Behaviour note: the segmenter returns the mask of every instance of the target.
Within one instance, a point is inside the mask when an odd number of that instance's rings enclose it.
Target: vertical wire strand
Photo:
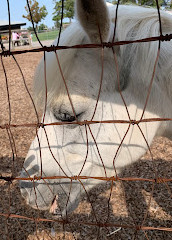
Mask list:
[[[120,0],[117,1],[117,2],[115,14],[115,23],[113,36],[112,43],[114,43],[115,39],[117,26],[118,12],[120,1]]]
[[[10,7],[9,0],[7,0],[8,14],[9,28],[9,52],[11,52],[11,20]]]
[[[68,97],[70,104],[72,108],[73,113],[76,121],[78,122],[74,107],[71,97],[69,92],[65,78],[62,70],[60,62],[58,56],[57,52],[55,50],[55,54],[59,68],[61,76],[63,80],[65,87]]]
[[[37,32],[35,28],[33,19],[32,14],[31,8],[30,7],[29,0],[26,0],[28,9],[29,11],[30,16],[33,29],[36,37],[38,41],[42,48],[43,46],[43,45],[40,40],[38,36]]]
[[[63,25],[63,21],[64,9],[64,0],[62,0],[61,13],[61,17],[60,26],[58,38],[57,42],[57,46],[59,46],[60,39]]]
[[[86,146],[87,148],[85,158],[81,169],[78,175],[79,176],[80,176],[83,170],[86,163],[88,157],[89,147],[88,136],[87,125],[85,125],[86,141]]]
[[[105,176],[106,177],[107,177],[107,173],[106,168],[103,161],[102,156],[101,156],[99,148],[95,138],[89,125],[88,124],[88,128],[92,137],[96,147],[98,154],[102,164],[104,170]]]
[[[42,123],[44,124],[45,120],[45,118],[47,107],[47,93],[48,95],[47,86],[47,81],[46,66],[46,54],[44,50],[44,78],[45,92],[45,97],[44,110]]]
[[[92,122],[95,115],[97,108],[100,97],[101,92],[102,88],[103,79],[104,73],[104,48],[102,48],[101,53],[101,73],[100,82],[98,94],[95,107],[94,110],[91,120]]]

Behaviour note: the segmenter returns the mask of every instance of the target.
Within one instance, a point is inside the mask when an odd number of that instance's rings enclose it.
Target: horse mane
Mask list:
[[[157,56],[159,41],[152,41],[150,42],[137,43],[121,46],[120,49],[121,54],[120,61],[120,87],[122,91],[128,86],[129,82],[133,79],[143,82],[146,89],[148,86],[153,72],[155,61]],[[128,40],[134,40],[147,38],[151,37],[155,37],[160,35],[160,27],[158,14],[157,9],[143,7],[133,6],[124,6],[119,7],[118,19],[117,36],[117,41]],[[162,42],[161,45],[161,50],[159,60],[159,64],[160,68],[156,70],[156,75],[155,80],[162,81],[157,84],[165,85],[163,74],[171,72],[171,78],[172,76],[172,72],[168,70],[167,72],[162,70],[162,68],[170,69],[171,67],[172,52],[170,53],[169,49],[172,48],[172,42]],[[172,27],[172,16],[166,13],[161,11],[161,15],[162,31],[163,34],[171,33]],[[135,81],[133,84],[136,85]],[[122,31],[119,30],[122,29]]]
[[[157,55],[158,45],[158,41],[154,42],[138,43],[120,46],[120,58],[119,62],[120,80],[121,89],[123,90],[128,86],[130,79],[134,78],[145,82],[146,86],[149,84],[155,61]],[[116,41],[129,40],[133,40],[157,36],[160,35],[158,14],[156,9],[134,6],[130,6],[120,5],[119,8],[116,34],[115,39]],[[47,87],[48,97],[48,103],[50,105],[56,95],[60,94],[61,87],[63,87],[63,83],[57,62],[56,57],[54,52],[48,52],[46,55]],[[60,40],[59,46],[71,46],[80,44],[89,43],[89,39],[76,19],[62,34]],[[42,103],[45,96],[44,64],[44,60],[42,59],[36,70],[34,81],[34,94],[35,100],[38,106]],[[78,49],[69,49],[65,50],[59,50],[57,52],[64,76],[65,78],[72,64],[72,60]],[[171,65],[170,58],[172,58],[172,53],[169,53],[169,43],[166,42],[160,45],[162,46],[160,61],[160,64],[166,64],[166,69],[170,69]],[[162,30],[164,35],[172,30],[172,16],[166,13],[161,12]],[[111,36],[109,41],[111,41],[113,36],[114,23],[115,19],[115,12],[116,6],[107,3],[110,13],[111,23]],[[138,71],[134,71],[137,63]],[[53,44],[57,45],[57,40],[55,40]],[[158,74],[164,75],[163,72]],[[172,70],[171,75],[172,77]]]

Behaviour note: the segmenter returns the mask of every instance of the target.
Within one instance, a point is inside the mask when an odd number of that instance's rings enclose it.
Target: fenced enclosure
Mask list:
[[[159,18],[159,36],[156,36],[129,41],[119,41],[115,39],[117,28],[119,2],[114,13],[115,18],[114,33],[112,41],[93,44],[66,45],[62,46],[58,44],[61,37],[61,29],[58,37],[57,44],[49,47],[43,46],[39,38],[40,48],[12,51],[9,44],[9,51],[5,51],[1,43],[1,61],[1,105],[0,132],[1,146],[1,173],[0,180],[1,194],[0,211],[2,239],[127,239],[171,239],[171,214],[170,210],[171,192],[170,188],[172,180],[171,172],[172,144],[168,139],[160,137],[155,140],[151,147],[142,129],[142,124],[146,123],[153,124],[157,122],[171,122],[172,118],[168,116],[161,118],[143,118],[151,93],[151,88],[154,80],[159,57],[161,50],[161,42],[172,40],[172,34],[162,35],[161,17],[157,0],[157,18]],[[79,121],[74,111],[74,121],[57,122],[47,123],[45,117],[45,113],[47,109],[47,90],[45,96],[43,107],[43,119],[42,112],[35,107],[32,91],[32,81],[35,69],[41,57],[43,57],[45,90],[47,87],[47,81],[46,66],[47,62],[46,53],[50,51],[54,54],[71,106],[75,109],[65,77],[59,56],[63,48],[66,52],[72,49],[89,49],[93,50],[100,49],[100,81],[96,98],[96,104],[91,118]],[[86,136],[85,147],[86,151],[80,168],[72,177],[64,171],[64,174],[45,176],[41,170],[40,175],[24,176],[19,175],[30,145],[36,135],[39,143],[38,129],[43,129],[46,136],[49,126],[70,126],[74,124],[83,127]],[[141,118],[137,119],[131,118],[128,105],[125,99],[125,92],[120,89],[119,79],[120,75],[118,64],[118,57],[114,49],[114,47],[153,41],[158,41],[156,57],[146,96]],[[84,191],[78,207],[71,213],[61,217],[54,216],[50,213],[41,211],[38,206],[34,209],[24,203],[19,188],[19,181],[30,181],[33,185],[33,191],[35,191],[35,201],[37,202],[36,184],[40,181],[46,182],[47,188],[51,186],[48,181],[53,179],[64,181],[68,179],[70,183],[70,189],[68,193],[68,200],[72,191],[72,186],[78,183]],[[118,85],[118,91],[128,114],[126,119],[108,119],[101,121],[94,118],[98,107],[103,82],[104,66],[104,56],[106,49],[111,49],[113,54],[114,68],[117,73]],[[110,176],[106,175],[105,157],[102,157],[96,137],[93,132],[91,127],[99,124],[104,125],[120,124],[127,126],[125,133],[118,146],[111,163],[114,168],[114,174]],[[140,134],[140,141],[144,139],[148,150],[146,154],[138,161],[128,166],[119,173],[116,172],[115,161],[123,145],[129,131],[133,127],[138,127]],[[89,142],[91,138],[94,144],[101,164],[104,170],[102,175],[90,175],[82,172],[86,164],[91,145]],[[86,180],[99,181],[96,186],[88,191],[86,187]],[[53,147],[49,146],[49,150],[52,155]],[[39,145],[39,153],[43,147]],[[62,0],[62,13],[64,2]],[[52,141],[48,137],[47,142]],[[61,168],[61,164],[55,159]],[[9,27],[10,25],[10,14],[9,16]],[[73,131],[72,126],[69,131]],[[45,163],[41,160],[42,165]],[[68,205],[68,201],[64,204]]]

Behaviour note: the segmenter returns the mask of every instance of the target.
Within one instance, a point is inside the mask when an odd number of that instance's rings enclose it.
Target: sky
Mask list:
[[[26,0],[9,0],[11,16],[11,21],[22,22],[27,23],[26,28],[30,26],[31,26],[31,22],[30,22],[25,18],[22,17],[23,14],[26,15],[26,12],[24,7],[26,6]],[[36,0],[39,2],[39,6],[45,5],[47,9],[48,13],[48,14],[44,21],[43,19],[41,23],[43,23],[49,27],[50,27],[54,26],[54,22],[52,20],[52,16],[54,5],[53,0]],[[0,20],[8,20],[7,1],[8,0],[0,0]]]

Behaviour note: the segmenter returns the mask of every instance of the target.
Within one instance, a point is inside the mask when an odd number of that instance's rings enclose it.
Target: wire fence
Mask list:
[[[4,74],[7,94],[8,104],[9,119],[6,124],[0,124],[0,130],[5,130],[9,139],[12,155],[12,174],[9,176],[0,176],[1,181],[8,186],[9,199],[7,199],[8,204],[8,208],[6,212],[0,212],[0,216],[5,219],[5,227],[4,231],[7,240],[11,238],[9,225],[10,219],[16,221],[21,232],[25,235],[25,230],[21,223],[26,220],[27,224],[33,221],[37,234],[38,232],[38,224],[46,222],[47,224],[56,223],[61,224],[63,231],[62,239],[104,239],[101,234],[101,228],[107,230],[107,237],[114,237],[115,234],[122,229],[133,229],[133,234],[130,239],[137,239],[139,232],[143,233],[142,238],[149,239],[149,231],[162,231],[168,233],[169,239],[172,229],[168,223],[169,227],[159,226],[150,226],[146,225],[149,211],[155,190],[155,186],[159,185],[166,189],[169,195],[171,196],[170,188],[168,184],[172,182],[172,178],[158,176],[156,169],[154,169],[155,174],[152,178],[140,177],[120,177],[117,173],[115,163],[118,154],[125,140],[131,126],[137,126],[147,146],[152,162],[154,162],[154,157],[152,151],[140,125],[141,123],[162,122],[167,122],[172,121],[172,118],[144,118],[144,114],[149,100],[161,49],[161,41],[170,41],[172,38],[172,34],[162,35],[161,18],[158,1],[156,0],[157,8],[157,15],[159,19],[159,28],[160,34],[159,36],[129,41],[115,41],[116,32],[116,28],[118,20],[118,14],[119,0],[116,8],[114,33],[112,42],[102,42],[99,44],[85,44],[70,46],[60,46],[59,43],[62,29],[63,21],[64,1],[62,1],[61,16],[61,22],[57,44],[49,47],[43,45],[37,34],[32,17],[29,1],[26,1],[30,14],[35,35],[40,45],[40,48],[30,49],[11,50],[11,28],[10,7],[9,0],[7,0],[9,25],[9,51],[5,50],[1,41],[1,63]],[[10,209],[12,200],[11,193],[11,186],[20,180],[32,182],[34,187],[35,182],[44,181],[48,188],[47,180],[58,180],[68,179],[72,188],[72,184],[77,181],[84,190],[87,200],[90,204],[92,213],[92,218],[87,221],[81,219],[77,220],[67,215],[59,219],[48,217],[43,218],[38,207],[38,217],[31,217],[26,214],[21,215],[11,213]],[[101,60],[102,64],[100,84],[96,104],[92,118],[90,120],[78,121],[74,108],[75,109],[61,66],[58,56],[58,51],[66,49],[82,49],[87,48],[91,49],[98,48],[102,50]],[[119,70],[117,56],[114,50],[114,46],[120,46],[130,44],[139,44],[143,42],[150,42],[153,41],[159,41],[156,60],[155,61],[144,106],[141,118],[139,120],[131,119],[127,104],[123,95],[123,91],[120,89]],[[85,135],[87,136],[86,147],[87,151],[83,165],[79,174],[75,176],[69,176],[62,167],[58,161],[53,155],[47,134],[48,126],[73,125],[73,124],[85,127]],[[131,182],[150,183],[150,194],[144,214],[143,221],[139,224],[135,221],[131,224],[127,224],[111,220],[110,215],[110,203],[115,183],[125,184]],[[59,122],[45,123],[45,115],[47,108],[47,87],[46,64],[46,52],[54,52],[61,75],[72,109],[76,121],[70,122]],[[108,120],[98,121],[93,119],[96,112],[100,97],[103,79],[103,75],[104,65],[103,67],[104,51],[107,48],[111,49],[113,54],[116,72],[117,72],[118,89],[129,119],[123,120]],[[41,162],[41,172],[40,176],[30,176],[27,171],[28,177],[19,177],[14,168],[15,161],[17,161],[18,156],[16,148],[16,142],[11,129],[32,128],[36,130],[37,139],[39,143],[39,147]],[[11,102],[9,88],[8,70],[4,64],[4,57],[12,58],[21,75],[26,90],[34,109],[37,122],[14,124],[11,120]],[[37,52],[43,52],[44,56],[44,76],[46,93],[44,111],[42,121],[40,122],[38,112],[33,99],[26,82],[25,76],[20,65],[15,56],[28,53],[35,53]],[[113,159],[114,176],[107,176],[106,172],[106,168],[98,148],[98,144],[90,126],[98,124],[123,124],[128,126],[124,136],[119,145]],[[107,203],[107,214],[105,220],[100,220],[97,216],[97,211],[85,186],[84,180],[98,180],[103,183],[109,183],[109,193]],[[53,157],[64,174],[53,176],[43,176],[42,166],[43,164],[41,154],[40,140],[38,133],[38,128],[42,128],[47,138],[48,147]],[[82,175],[82,171],[86,163],[89,149],[88,131],[92,137],[101,161],[102,167],[104,168],[105,176],[88,176]],[[87,226],[96,229],[96,238],[91,238],[90,236],[78,237],[74,234],[75,229],[80,226]],[[65,229],[68,226],[72,234],[71,238],[66,236]],[[34,188],[35,196],[37,200],[35,187]],[[15,223],[12,220],[10,227]],[[53,239],[53,234],[49,237]],[[14,235],[12,239],[17,239]],[[67,200],[66,207],[69,204]],[[68,195],[69,199],[71,192]]]

